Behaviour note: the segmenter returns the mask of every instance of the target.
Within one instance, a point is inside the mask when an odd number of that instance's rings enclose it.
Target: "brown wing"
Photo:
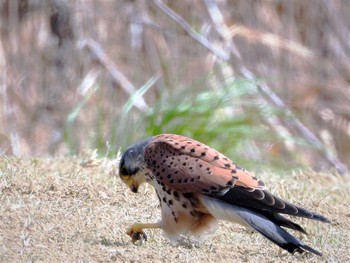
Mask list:
[[[180,192],[200,192],[206,194],[213,194],[217,193],[222,195],[235,185],[245,187],[250,189],[261,188],[264,184],[259,180],[246,171],[236,165],[225,156],[208,146],[199,142],[183,136],[167,134],[155,136],[145,149],[145,161],[150,169],[159,181],[170,186]]]
[[[251,208],[275,219],[282,218],[274,213],[282,213],[309,218],[325,222],[330,222],[325,217],[292,204],[272,194],[264,188],[263,182],[259,180],[246,171],[236,165],[225,156],[208,146],[199,142],[183,136],[168,134],[163,134],[154,137],[146,147],[145,152],[145,160],[149,169],[153,172],[157,179],[162,184],[167,185],[180,192],[193,193],[200,193],[213,196],[228,203]],[[285,226],[302,231],[300,227],[298,228],[286,219],[282,219],[283,223],[289,223]]]

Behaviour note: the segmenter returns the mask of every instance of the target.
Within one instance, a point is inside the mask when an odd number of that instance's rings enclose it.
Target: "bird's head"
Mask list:
[[[146,181],[146,179],[143,173],[143,169],[141,168],[145,165],[144,158],[144,152],[145,148],[149,142],[153,138],[148,138],[135,144],[129,147],[123,154],[120,161],[119,168],[119,175],[122,181],[130,188],[132,192],[137,193],[140,185]]]

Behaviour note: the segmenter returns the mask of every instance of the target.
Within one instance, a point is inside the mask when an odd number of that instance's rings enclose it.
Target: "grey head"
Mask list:
[[[119,175],[123,178],[134,175],[139,171],[140,166],[144,161],[144,154],[145,148],[148,144],[153,138],[154,137],[149,137],[132,145],[126,149],[121,158],[119,166]]]

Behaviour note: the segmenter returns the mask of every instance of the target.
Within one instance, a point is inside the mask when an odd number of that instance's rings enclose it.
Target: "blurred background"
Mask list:
[[[96,149],[99,156],[115,157],[119,151],[139,139],[160,133],[177,133],[189,136],[213,146],[250,170],[265,167],[291,169],[310,167],[316,170],[335,170],[340,173],[346,173],[350,164],[350,55],[350,0],[296,0],[292,1],[274,0],[185,0],[181,1],[141,0],[101,0],[0,0],[0,154],[23,156],[57,156],[77,154]]]

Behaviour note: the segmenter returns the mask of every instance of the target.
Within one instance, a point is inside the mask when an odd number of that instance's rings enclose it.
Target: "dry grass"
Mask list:
[[[309,232],[309,236],[300,236],[305,242],[325,253],[322,258],[311,255],[291,255],[282,251],[259,235],[248,233],[238,226],[228,223],[222,223],[218,231],[199,248],[189,248],[173,246],[162,235],[160,231],[148,231],[149,241],[142,247],[133,246],[124,230],[131,224],[137,221],[156,221],[159,217],[159,206],[151,187],[144,187],[139,194],[132,194],[114,175],[115,163],[105,160],[84,162],[84,158],[42,159],[19,159],[0,157],[0,262],[30,262],[34,261],[55,262],[61,261],[70,262],[107,262],[111,261],[122,262],[239,262],[247,261],[256,262],[343,262],[350,261],[349,251],[350,229],[350,199],[349,182],[330,174],[319,174],[312,172],[306,172],[283,177],[276,175],[258,175],[266,181],[272,191],[290,200],[323,213],[332,220],[332,224],[323,224],[306,220],[298,220]]]
[[[350,115],[349,111],[350,53],[350,1],[295,0],[291,1],[222,0],[218,1],[189,0],[179,1],[152,0],[147,1],[37,0],[0,0],[0,154],[26,156],[60,155],[70,153],[79,153],[84,149],[96,148],[104,154],[114,154],[119,147],[125,147],[140,138],[158,133],[175,133],[180,122],[186,130],[181,134],[194,135],[193,119],[197,118],[196,112],[206,113],[210,123],[216,119],[224,120],[228,127],[237,128],[235,124],[270,128],[265,136],[252,136],[248,146],[244,144],[240,156],[248,156],[248,159],[263,161],[275,160],[282,155],[291,167],[300,165],[318,170],[336,166],[341,167],[339,161],[350,168]],[[185,97],[192,104],[209,92],[214,96],[226,92],[227,88],[235,92],[232,98],[227,96],[217,105],[209,101],[192,111],[184,111],[183,102]],[[253,79],[245,88],[235,86],[232,80]],[[134,91],[149,86],[144,96],[135,96]],[[237,134],[237,141],[246,141],[248,132]],[[169,17],[169,8],[181,18],[175,21]],[[226,57],[231,49],[231,59],[223,61],[217,57]],[[137,108],[127,111],[131,101],[136,103]],[[317,142],[304,127],[311,131],[322,142]],[[205,143],[215,138],[207,133]],[[156,76],[160,78],[152,85],[148,84]],[[224,101],[228,102],[227,109],[221,111]],[[266,82],[263,89],[253,87]],[[221,134],[215,128],[218,139]],[[154,118],[153,126],[149,119]]]

